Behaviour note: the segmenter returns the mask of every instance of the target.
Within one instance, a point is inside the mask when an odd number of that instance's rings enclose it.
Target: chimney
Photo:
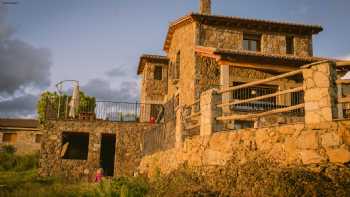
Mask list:
[[[211,15],[211,0],[200,0],[200,14],[207,15]]]

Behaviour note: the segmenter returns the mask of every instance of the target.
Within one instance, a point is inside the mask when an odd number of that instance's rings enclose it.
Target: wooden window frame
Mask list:
[[[261,51],[261,36],[260,34],[244,33],[243,36],[243,49],[248,51],[252,51],[259,52]],[[256,44],[256,48],[254,51],[253,46],[253,42],[257,43]],[[246,40],[248,43],[248,48],[245,48],[245,44]]]
[[[293,55],[294,55],[295,50],[294,47],[294,37],[292,36],[286,36],[286,54]]]
[[[13,132],[5,132],[4,134],[3,132],[2,141],[3,143],[7,143],[14,144],[17,142],[17,133]]]
[[[163,67],[159,65],[156,65],[154,69],[154,80],[163,80]]]

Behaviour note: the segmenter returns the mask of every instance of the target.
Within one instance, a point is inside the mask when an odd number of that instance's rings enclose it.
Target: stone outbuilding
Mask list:
[[[35,153],[39,151],[42,138],[42,133],[40,130],[38,121],[33,119],[0,119],[0,146],[5,145],[13,145],[16,149],[16,154],[31,154]]]

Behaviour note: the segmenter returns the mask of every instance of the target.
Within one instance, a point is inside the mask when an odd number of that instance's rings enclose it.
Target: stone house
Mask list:
[[[226,150],[219,150],[221,146],[214,146],[208,153],[201,150],[210,139],[216,137],[215,143],[222,144],[232,151],[247,146],[252,151],[266,146],[273,150],[279,150],[272,155],[281,155],[285,148],[290,145],[289,154],[296,154],[292,163],[298,160],[309,161],[310,152],[317,157],[322,152],[322,159],[310,160],[315,163],[326,161],[334,155],[332,151],[338,151],[336,155],[346,153],[346,158],[342,162],[350,161],[348,122],[334,123],[334,119],[344,119],[347,111],[343,109],[343,103],[350,103],[350,98],[344,97],[341,85],[350,82],[337,80],[349,70],[350,62],[340,63],[313,56],[313,37],[323,30],[321,26],[211,15],[211,0],[200,0],[200,13],[192,13],[178,19],[170,24],[164,45],[165,56],[147,54],[140,57],[137,73],[141,79],[141,92],[140,103],[132,106],[135,111],[135,122],[114,122],[110,119],[76,120],[59,120],[49,121],[43,130],[43,141],[41,150],[40,173],[45,176],[60,175],[75,178],[92,178],[97,168],[102,167],[108,176],[131,175],[138,171],[140,163],[145,170],[153,164],[147,158],[155,158],[161,166],[165,161],[169,168],[180,165],[185,161],[195,160],[196,165],[201,165],[206,159],[210,160],[209,164],[217,164],[227,160],[231,155],[221,153]],[[319,144],[330,132],[334,132],[340,140],[330,146],[327,142],[321,149]],[[305,147],[303,132],[312,133],[315,144]],[[320,123],[327,126],[329,121],[337,128],[322,128],[322,133],[308,126]],[[113,104],[106,110],[111,114],[117,114],[120,107]],[[294,123],[286,126],[287,130],[279,135],[280,123]],[[238,134],[234,133],[243,128],[252,129]],[[330,153],[326,156],[324,148],[328,148]]]
[[[16,149],[16,153],[21,154],[31,154],[35,153],[39,151],[42,138],[42,133],[39,128],[39,124],[37,120],[29,119],[0,119],[0,147],[3,145],[13,145]]]
[[[320,26],[281,22],[214,15],[211,14],[211,0],[201,0],[200,13],[192,13],[178,19],[170,24],[163,48],[167,56],[151,55],[145,55],[141,56],[137,73],[141,76],[141,102],[161,104],[175,98],[178,106],[189,106],[199,100],[201,93],[211,88],[223,89],[253,81],[264,79],[280,74],[296,70],[303,65],[324,59],[313,56],[313,37],[324,29]],[[257,94],[280,91],[296,87],[300,84],[301,74],[287,79],[278,80],[244,90],[223,94],[224,100],[250,98]],[[266,102],[271,105],[279,105],[288,106],[302,99],[302,95],[295,93]],[[231,111],[226,107],[225,111]]]

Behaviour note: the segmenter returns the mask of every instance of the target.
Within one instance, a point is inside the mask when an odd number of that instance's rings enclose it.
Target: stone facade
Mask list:
[[[174,134],[163,132],[165,125],[159,125],[139,123],[116,123],[104,121],[53,121],[48,123],[43,131],[43,141],[41,146],[40,173],[43,176],[64,176],[70,179],[80,179],[91,180],[98,168],[100,168],[101,146],[102,134],[114,134],[116,139],[115,150],[114,175],[119,176],[125,175],[132,176],[136,170],[139,163],[144,155],[150,154],[156,151],[174,147]],[[80,134],[84,133],[89,136],[87,160],[79,160],[63,159],[61,155],[64,148],[63,139],[63,132],[71,132],[75,134]]]
[[[162,104],[164,100],[164,98],[167,93],[168,69],[168,65],[164,64],[165,63],[149,62],[145,62],[145,67],[142,73],[141,89],[141,93],[140,102],[143,103]],[[160,80],[156,80],[154,76],[154,71],[155,73],[156,66],[158,66],[162,67],[162,79]]]
[[[16,149],[16,154],[31,154],[38,153],[40,149],[40,145],[42,138],[42,132],[40,131],[39,124],[37,120],[25,119],[0,119],[0,148],[4,145],[13,145]]]
[[[337,117],[337,108],[336,104],[337,92],[337,88],[335,82],[337,77],[336,72],[335,63],[331,62],[324,62],[324,63],[313,65],[309,65],[303,69],[304,85],[305,95],[304,99],[305,105],[305,118],[306,124],[315,124],[330,121]]]
[[[42,135],[41,131],[39,129],[35,130],[30,130],[22,128],[23,129],[13,129],[9,130],[5,129],[0,129],[0,147],[4,145],[11,145],[15,147],[16,149],[16,154],[31,154],[38,153],[40,149],[40,146]],[[15,139],[12,139],[15,141],[5,141],[3,140],[7,137],[3,137],[6,135],[13,135]]]
[[[215,133],[209,136],[197,136],[185,140],[183,147],[159,152],[155,154],[143,157],[139,169],[141,173],[151,175],[158,170],[164,173],[168,173],[184,165],[193,166],[223,166],[234,156],[242,163],[249,161],[250,157],[254,153],[262,155],[284,166],[292,165],[317,164],[329,162],[334,163],[348,163],[350,160],[350,146],[349,142],[350,130],[350,121],[338,121],[336,122],[325,122],[321,124],[314,125],[312,129],[302,124],[293,124],[281,126],[256,129],[250,129],[240,130],[236,132],[223,132]]]

